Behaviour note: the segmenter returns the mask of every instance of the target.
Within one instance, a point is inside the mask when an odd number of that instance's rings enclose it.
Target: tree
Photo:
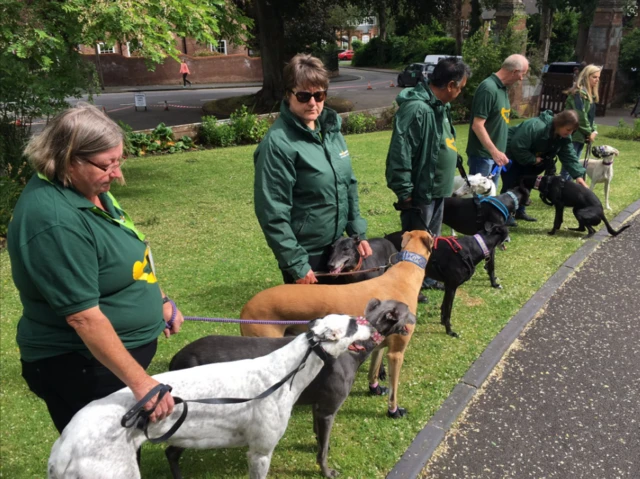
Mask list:
[[[234,4],[218,0],[139,0],[135,2],[96,0],[68,0],[63,2],[44,0],[4,0],[0,7],[0,97],[3,103],[0,113],[5,120],[9,117],[19,119],[24,125],[34,118],[53,114],[65,106],[67,97],[78,97],[85,91],[94,92],[96,85],[95,75],[79,53],[77,46],[81,44],[94,45],[103,41],[109,46],[128,42],[141,53],[150,68],[170,57],[178,59],[179,52],[173,34],[192,37],[203,43],[216,43],[216,39],[224,37],[236,43],[242,43],[243,25],[251,25],[251,20],[241,14]]]
[[[333,6],[329,11],[327,17],[327,24],[332,27],[342,40],[342,35],[344,31],[347,34],[348,42],[348,48],[352,50],[351,38],[356,28],[363,20],[367,16],[367,12],[356,6],[348,4],[347,6],[337,5]]]

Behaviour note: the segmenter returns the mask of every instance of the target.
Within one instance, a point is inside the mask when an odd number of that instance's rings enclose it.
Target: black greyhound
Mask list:
[[[496,196],[494,200],[473,198],[445,198],[443,217],[443,223],[465,235],[473,235],[484,230],[486,224],[505,225],[509,215],[513,215],[520,204],[526,203],[529,198],[529,190],[523,186],[519,186],[500,195]],[[486,261],[485,268],[489,275],[492,287],[497,288],[501,287],[495,275],[495,250],[494,248]]]
[[[296,404],[312,404],[314,430],[318,445],[317,461],[325,477],[332,478],[337,477],[338,472],[328,467],[327,460],[330,436],[335,416],[350,392],[358,369],[377,345],[376,337],[366,341],[354,343],[355,347],[332,362],[325,365],[319,374],[303,392]],[[296,337],[273,338],[230,336],[207,336],[188,345],[176,354],[170,362],[169,370],[178,370],[205,364],[251,359],[267,355],[293,341]],[[371,325],[383,336],[394,334],[407,334],[406,325],[415,323],[415,317],[409,310],[406,304],[393,300],[380,301],[374,298],[367,305],[365,316]],[[184,449],[170,445],[165,451],[174,479],[182,479],[179,467],[179,460]]]
[[[374,254],[363,260],[358,252],[357,247],[360,242],[360,238],[356,235],[351,237],[341,237],[333,244],[330,256],[327,265],[329,273],[344,273],[348,272],[353,274],[337,276],[327,276],[323,277],[323,282],[328,282],[328,280],[334,284],[344,284],[358,282],[374,278],[383,274],[386,269],[385,267],[389,264],[390,257],[399,251],[391,242],[383,238],[373,238],[368,241]],[[357,271],[364,271],[358,274]]]
[[[481,231],[472,236],[458,237],[436,237],[433,249],[428,261],[426,269],[426,276],[435,280],[443,282],[445,287],[445,292],[441,308],[441,324],[445,326],[446,333],[454,338],[458,336],[451,328],[451,312],[457,288],[470,279],[474,273],[476,265],[484,259],[486,260],[492,256],[496,247],[501,245],[508,240],[509,235],[508,228],[503,225],[497,225],[487,222]],[[401,240],[401,231],[384,236],[394,243]],[[490,274],[490,278],[492,285],[496,282],[496,278]]]
[[[559,176],[529,176],[521,178],[521,185],[530,189],[539,189],[541,198],[548,204],[555,206],[556,211],[552,230],[547,233],[553,236],[563,223],[563,212],[565,207],[573,207],[573,213],[579,224],[579,228],[569,228],[570,230],[582,232],[588,231],[585,239],[590,237],[597,231],[593,228],[603,221],[610,235],[616,236],[631,225],[626,225],[617,230],[613,229],[607,220],[600,200],[593,191],[572,181],[567,181]]]

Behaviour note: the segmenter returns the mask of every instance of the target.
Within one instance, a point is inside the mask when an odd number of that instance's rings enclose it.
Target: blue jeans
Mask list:
[[[576,153],[576,154],[579,160],[580,159],[582,150],[583,150],[584,144],[584,143],[574,141],[573,143],[572,143]],[[568,181],[572,181],[571,177],[567,171],[563,166],[559,175],[563,178]]]
[[[444,207],[444,198],[435,198],[428,204],[424,204],[414,205],[413,209],[401,211],[401,219],[402,231],[425,230],[425,225],[433,236],[440,236],[441,231]],[[422,287],[425,288],[435,283],[435,280],[425,277]]]
[[[495,165],[494,159],[483,157],[470,155],[467,162],[469,169],[469,175],[471,175],[479,173],[486,177],[488,177]],[[499,175],[495,175],[493,179],[495,185],[497,190]]]

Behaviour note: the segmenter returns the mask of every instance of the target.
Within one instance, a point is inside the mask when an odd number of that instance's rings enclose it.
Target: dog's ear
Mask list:
[[[359,245],[361,241],[361,240],[358,234],[355,234],[350,237],[355,241],[356,246],[357,245]]]
[[[486,233],[490,233],[492,231],[494,224],[488,221],[484,223],[484,230]]]
[[[618,156],[619,155],[619,151],[615,148],[612,147],[612,151],[615,156]]]
[[[403,232],[402,237],[401,248],[404,249],[410,240],[412,236],[411,232],[408,231],[404,233]]]
[[[376,298],[371,298],[373,299],[370,299],[365,309],[365,311],[364,315],[367,319],[381,304],[380,300]]]
[[[425,231],[422,240],[428,252],[431,253],[433,249],[434,239],[432,235]]]

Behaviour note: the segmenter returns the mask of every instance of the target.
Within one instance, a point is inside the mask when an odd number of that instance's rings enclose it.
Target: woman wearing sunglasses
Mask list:
[[[94,106],[81,105],[63,112],[49,122],[41,133],[31,139],[25,152],[36,172],[21,194],[8,227],[8,249],[13,279],[20,294],[23,311],[16,331],[22,366],[22,374],[30,389],[46,403],[55,427],[61,432],[76,412],[92,401],[106,396],[126,386],[130,387],[138,401],[159,383],[145,372],[156,351],[158,335],[163,332],[167,337],[179,331],[183,318],[173,303],[164,296],[157,282],[148,243],[109,191],[111,183],[123,181],[123,133],[119,126]],[[170,394],[165,394],[150,418],[154,422],[171,413],[174,403]]]
[[[285,97],[281,104],[280,115],[254,153],[255,170],[254,197],[255,212],[267,241],[275,256],[286,283],[309,284],[319,282],[313,271],[325,271],[330,245],[345,233],[360,236],[359,252],[365,258],[373,253],[366,239],[367,221],[360,216],[357,183],[352,168],[348,148],[340,131],[341,119],[335,111],[324,107],[329,80],[323,63],[315,57],[300,54],[295,56],[284,69]]]

